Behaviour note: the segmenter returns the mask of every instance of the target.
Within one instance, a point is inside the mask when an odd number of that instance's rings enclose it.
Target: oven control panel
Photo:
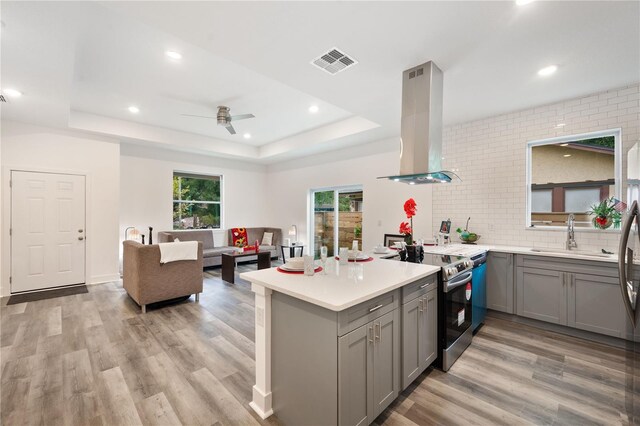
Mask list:
[[[466,258],[453,263],[443,267],[444,280],[448,280],[464,272],[473,268],[473,263],[470,259]]]

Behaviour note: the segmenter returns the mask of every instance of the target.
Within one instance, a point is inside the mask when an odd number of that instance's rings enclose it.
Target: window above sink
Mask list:
[[[549,230],[566,228],[567,220],[570,213],[576,217],[575,229],[594,229],[593,216],[588,213],[592,206],[610,198],[622,199],[622,156],[621,129],[610,130],[532,141],[527,144],[527,200],[526,223],[528,228]],[[610,229],[615,229],[618,223],[614,222]]]

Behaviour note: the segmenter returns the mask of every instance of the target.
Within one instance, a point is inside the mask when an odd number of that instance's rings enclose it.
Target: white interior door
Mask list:
[[[85,283],[85,176],[64,174],[11,171],[11,293]]]

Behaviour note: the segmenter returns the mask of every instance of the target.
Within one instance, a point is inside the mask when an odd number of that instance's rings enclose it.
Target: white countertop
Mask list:
[[[598,256],[592,256],[588,254],[591,251],[582,250],[584,251],[574,249],[570,250],[546,248],[538,248],[511,246],[492,245],[480,246],[485,248],[489,251],[531,255],[552,257],[568,259],[585,260],[600,262],[617,263],[618,261],[618,254],[606,255],[602,254]],[[599,253],[593,250],[593,253],[597,254]]]
[[[490,252],[488,251],[518,254],[522,254],[560,258],[566,259],[587,260],[600,262],[617,263],[619,258],[616,254],[610,255],[601,254],[596,251],[592,251],[576,249],[569,251],[563,249],[543,248],[521,247],[515,246],[468,244],[453,243],[451,244],[436,246],[424,246],[425,253],[445,254],[465,256],[470,257],[483,251]],[[589,255],[589,253],[599,254],[597,256]],[[381,256],[375,254],[371,256]]]
[[[365,301],[403,286],[416,280],[438,272],[440,267],[376,258],[369,262],[351,262],[347,265],[341,265],[334,259],[327,259],[326,276],[321,272],[311,276],[307,276],[300,274],[287,274],[279,272],[273,268],[241,273],[239,277],[250,282],[333,311],[341,311]]]
[[[520,254],[551,257],[567,259],[586,260],[601,262],[617,263],[619,257],[615,254],[611,255],[607,255],[593,251],[574,249],[569,251],[562,249],[525,247],[497,245],[483,245],[461,244],[449,244],[445,246],[424,246],[424,252],[448,254],[454,254],[466,256],[470,256],[480,251],[490,251],[507,253]],[[591,253],[598,255],[589,255]]]

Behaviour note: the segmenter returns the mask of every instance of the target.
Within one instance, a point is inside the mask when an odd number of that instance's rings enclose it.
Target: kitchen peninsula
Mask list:
[[[418,324],[411,334],[400,326],[406,301],[415,303],[415,318],[424,318],[424,326],[436,327],[437,293],[437,274],[440,267],[382,259],[341,265],[331,258],[327,263],[326,274],[320,273],[310,276],[281,273],[275,268],[244,273],[239,276],[250,282],[255,296],[256,356],[256,379],[251,406],[263,419],[274,413],[286,424],[369,424],[395,399],[406,381],[403,376],[416,377],[416,367],[406,374],[401,362],[403,337],[409,348],[415,348],[415,361],[423,370],[427,361],[434,359],[436,342],[418,342]],[[425,358],[422,363],[418,352]]]

